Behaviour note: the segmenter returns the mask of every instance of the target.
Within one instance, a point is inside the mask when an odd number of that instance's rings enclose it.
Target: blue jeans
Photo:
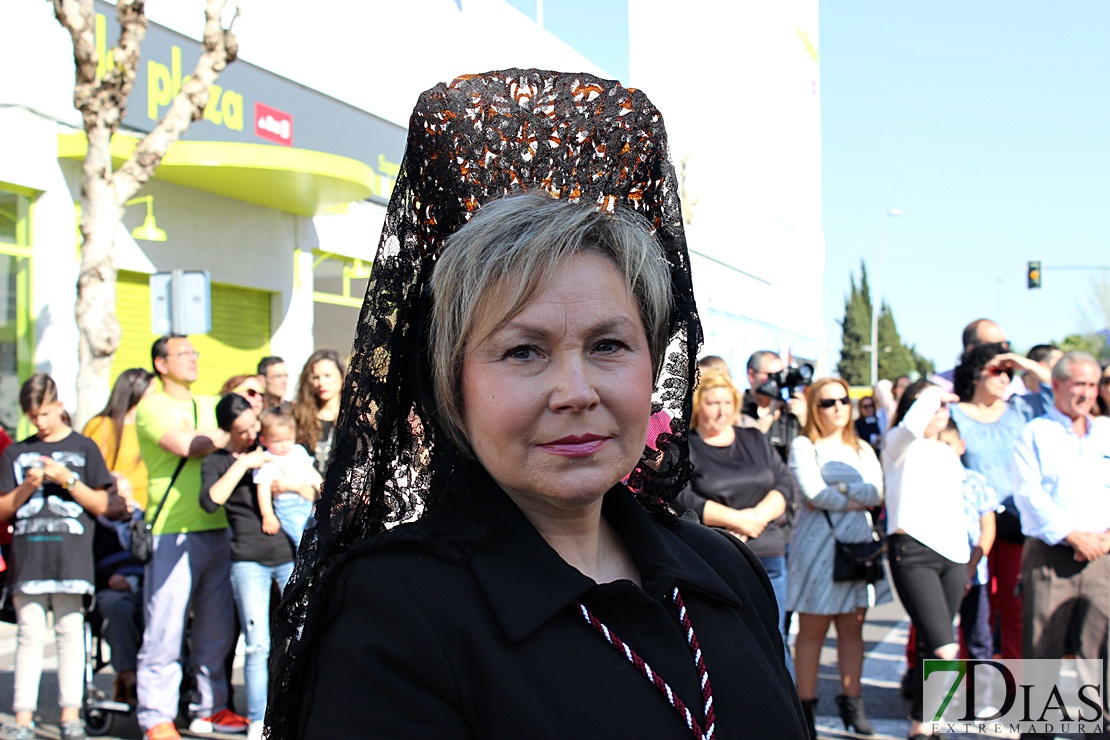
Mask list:
[[[795,671],[787,639],[788,635],[785,620],[785,604],[787,592],[787,568],[785,555],[774,557],[759,557],[760,561],[766,571],[769,578],[776,598],[778,613],[778,627],[783,641],[785,656],[785,662],[791,678],[795,678]]]
[[[263,720],[266,708],[268,685],[268,661],[270,646],[270,605],[271,583],[277,583],[279,589],[284,589],[295,565],[291,562],[275,566],[268,566],[249,561],[238,561],[231,564],[231,581],[235,600],[246,643],[244,674],[248,709],[248,719],[253,722]]]
[[[274,512],[280,523],[283,532],[292,539],[295,547],[299,549],[301,538],[312,510],[313,504],[299,494],[286,492],[274,497],[273,502]]]

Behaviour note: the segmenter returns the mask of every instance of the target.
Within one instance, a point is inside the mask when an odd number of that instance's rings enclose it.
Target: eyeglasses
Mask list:
[[[1009,377],[1013,377],[1013,369],[1002,366],[994,366],[986,369],[985,373],[993,377],[997,377],[1002,375],[1006,375]]]
[[[185,351],[181,351],[168,356],[176,359],[193,358],[199,358],[199,352],[195,350],[189,350]]]
[[[837,398],[833,398],[821,399],[816,402],[818,406],[823,409],[831,409],[838,405],[850,406],[851,402],[848,397],[839,397]]]
[[[1100,385],[1105,386],[1110,385],[1110,376],[1105,376],[1107,377],[1102,377],[1100,380]]]
[[[278,374],[268,374],[264,376],[268,380],[286,379],[289,377],[288,373],[282,373]]]
[[[234,391],[239,394],[244,394],[252,398],[259,397],[263,395],[262,391],[252,388],[239,388]]]

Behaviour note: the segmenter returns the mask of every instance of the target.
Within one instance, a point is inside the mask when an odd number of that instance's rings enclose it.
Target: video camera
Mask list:
[[[794,364],[776,373],[770,374],[766,382],[755,389],[756,393],[768,397],[788,400],[797,388],[809,385],[812,381],[814,373],[814,366],[805,362],[801,364]]]

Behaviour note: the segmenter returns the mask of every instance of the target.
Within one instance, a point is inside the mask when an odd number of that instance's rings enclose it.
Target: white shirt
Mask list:
[[[273,482],[282,478],[289,478],[291,482],[302,484],[310,484],[319,479],[313,467],[313,458],[309,456],[303,446],[297,444],[292,447],[289,453],[283,456],[278,456],[270,453],[273,459],[254,471],[253,482],[258,486],[269,487]]]
[[[964,511],[964,469],[955,450],[941,442],[923,437],[926,428],[940,406],[942,389],[931,386],[921,392],[899,424],[887,433],[882,457],[884,466],[888,535],[901,530],[947,559],[959,563],[967,563],[970,557]]]
[[[1075,433],[1072,420],[1053,406],[1045,416],[1029,421],[1016,443],[1014,452],[1015,500],[1021,516],[1023,533],[1053,545],[1060,544],[1071,531],[1102,533],[1110,529],[1110,419],[1088,417],[1088,432],[1083,437]]]

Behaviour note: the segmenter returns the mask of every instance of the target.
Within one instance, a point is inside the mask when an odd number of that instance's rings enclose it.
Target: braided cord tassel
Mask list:
[[[712,692],[708,670],[705,664],[704,657],[678,588],[675,585],[672,595],[675,604],[678,609],[680,622],[686,632],[688,645],[697,666],[704,702],[705,729],[704,734],[705,740],[712,740],[715,735],[715,712]]]
[[[640,671],[642,675],[662,693],[670,705],[676,709],[687,725],[696,740],[713,740],[715,729],[715,718],[712,693],[707,670],[690,621],[676,586],[672,595],[679,612],[679,618],[686,633],[687,643],[698,669],[700,683],[705,704],[706,730],[703,730],[688,708],[660,675],[654,671],[638,653],[616,635],[603,623],[580,601],[575,602],[585,621],[600,635]]]

